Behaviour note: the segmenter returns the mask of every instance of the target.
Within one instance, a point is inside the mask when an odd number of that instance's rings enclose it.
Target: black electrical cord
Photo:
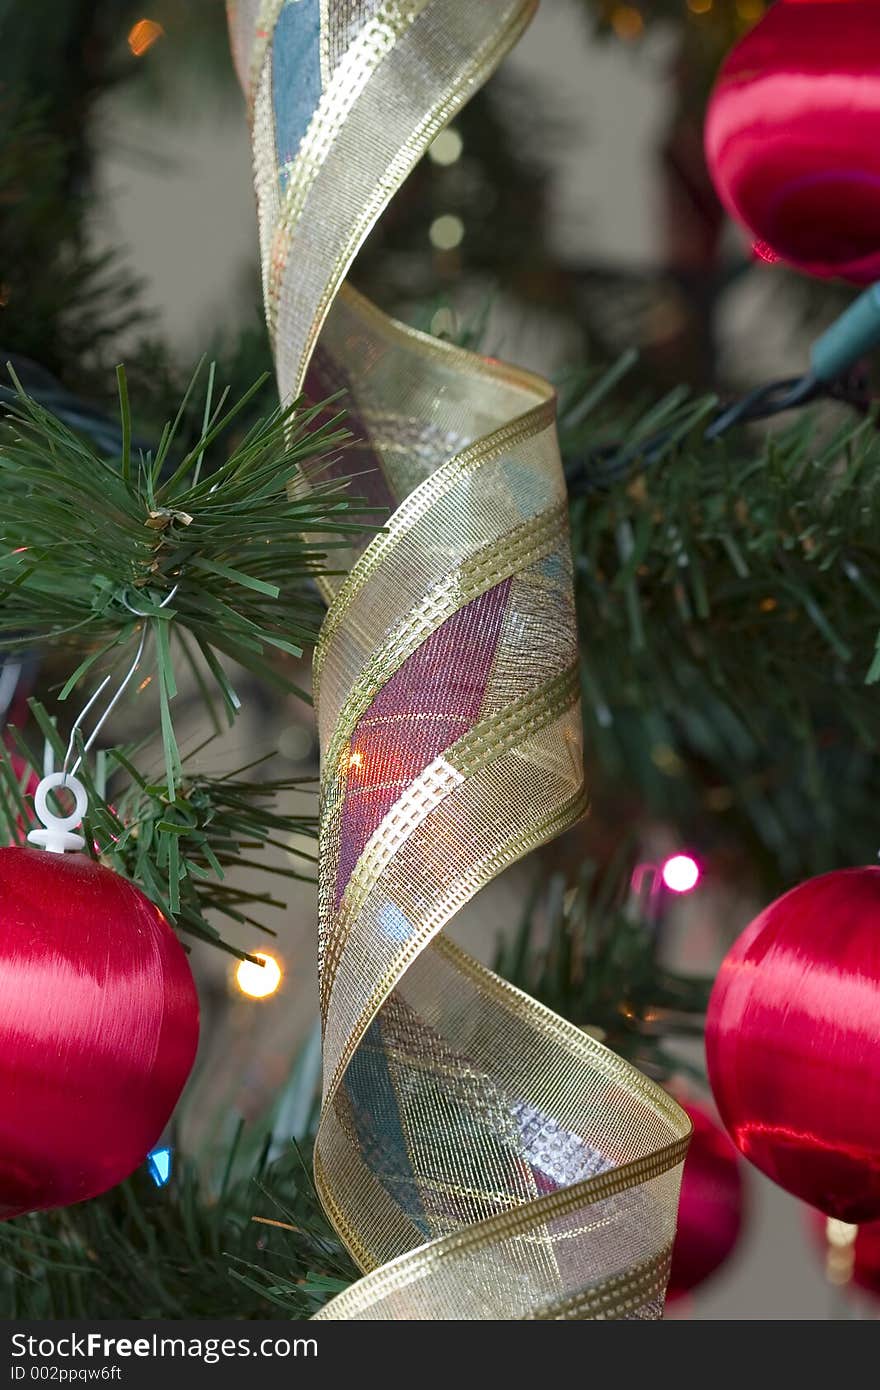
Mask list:
[[[112,457],[119,454],[122,448],[122,434],[118,420],[110,418],[106,413],[67,389],[47,370],[30,359],[13,353],[4,353],[0,348],[0,364],[11,365],[27,394],[75,431],[87,437],[104,457]],[[3,405],[15,403],[17,391],[0,380],[0,418]],[[150,447],[148,440],[135,439],[132,446],[146,450]]]
[[[810,372],[800,377],[784,379],[757,387],[737,401],[719,407],[703,432],[706,442],[718,440],[732,428],[770,418],[824,398],[839,401],[865,414],[871,410],[873,401],[863,374],[857,370],[839,380],[825,383]],[[643,470],[656,464],[666,453],[673,436],[671,430],[665,430],[635,444],[612,443],[592,451],[584,458],[570,461],[565,467],[570,497],[579,497],[609,488],[632,471],[636,464]]]

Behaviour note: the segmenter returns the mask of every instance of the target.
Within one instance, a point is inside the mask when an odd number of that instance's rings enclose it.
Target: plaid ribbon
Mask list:
[[[545,381],[422,335],[386,317],[344,282],[358,248],[429,143],[494,69],[535,11],[534,0],[240,0],[229,7],[233,50],[251,119],[266,309],[283,399],[345,390],[360,488],[386,516],[385,530],[352,550],[347,578],[325,584],[329,607],[315,659],[315,692],[322,751],[319,947],[324,1083],[315,1159],[317,1185],[331,1221],[366,1274],[319,1313],[319,1318],[422,1319],[660,1317],[690,1122],[667,1094],[616,1056],[466,956],[442,931],[464,904],[508,865],[573,824],[585,809],[576,633],[565,490],[555,431],[555,397]]]

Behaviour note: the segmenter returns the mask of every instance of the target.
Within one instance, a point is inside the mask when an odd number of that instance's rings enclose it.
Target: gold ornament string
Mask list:
[[[351,552],[348,577],[325,585],[329,608],[315,659],[315,692],[322,752],[319,942],[324,1086],[314,1165],[321,1201],[365,1276],[321,1311],[321,1319],[487,1319],[652,1318],[662,1311],[689,1120],[665,1092],[605,1048],[469,958],[441,933],[462,906],[507,866],[572,825],[585,812],[577,649],[565,489],[556,438],[554,393],[546,381],[476,356],[394,323],[343,282],[360,245],[429,143],[487,78],[532,16],[536,0],[239,0],[229,6],[233,49],[251,119],[266,309],[283,400],[346,391],[359,491],[388,516],[384,531]]]

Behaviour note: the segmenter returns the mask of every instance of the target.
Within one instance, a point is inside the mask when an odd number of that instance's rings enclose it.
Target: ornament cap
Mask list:
[[[84,837],[74,831],[81,823],[88,806],[88,797],[84,786],[74,775],[63,772],[53,773],[43,778],[37,786],[34,796],[36,814],[44,828],[31,831],[27,837],[28,841],[52,853],[83,850],[85,843]],[[65,818],[49,810],[47,799],[49,792],[63,786],[75,797],[75,810]]]

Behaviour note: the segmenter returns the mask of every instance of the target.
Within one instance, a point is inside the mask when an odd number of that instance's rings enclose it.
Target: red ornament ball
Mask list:
[[[722,1120],[742,1154],[782,1187],[829,1215],[854,1224],[880,1218],[880,867],[836,871],[802,883],[772,904],[751,923],[724,959],[710,998],[706,1030],[706,1048],[710,1082]]]
[[[141,1163],[160,1136],[193,1065],[198,1038],[198,999],[185,953],[163,915],[134,885],[86,857],[14,847],[0,849],[0,1150],[0,1219],[92,1198],[123,1180]]]
[[[744,1216],[744,1187],[741,1161],[736,1150],[724,1132],[701,1106],[678,1099],[693,1122],[693,1132],[683,1172],[677,1229],[666,1301],[673,1301],[687,1294],[713,1274],[730,1256],[741,1234]]]
[[[705,128],[706,155],[716,190],[729,212],[777,256],[815,276],[840,276],[860,285],[880,278],[880,0],[779,0],[730,53],[721,70],[708,109]]]

